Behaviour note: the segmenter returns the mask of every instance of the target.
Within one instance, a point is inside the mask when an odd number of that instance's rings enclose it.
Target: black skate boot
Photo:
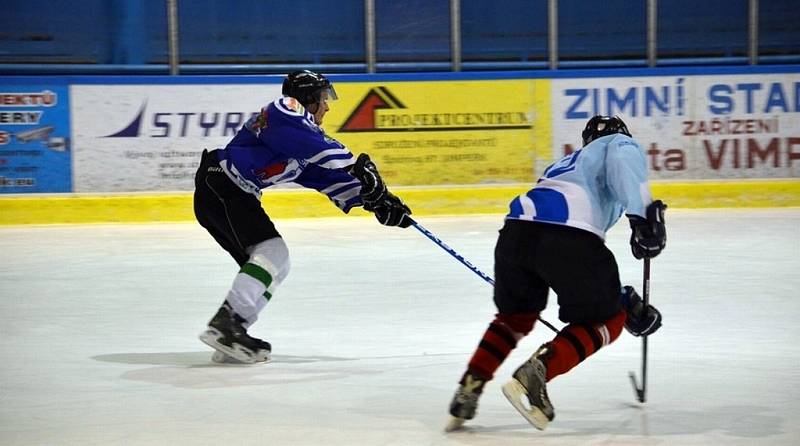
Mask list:
[[[546,386],[546,366],[543,361],[551,352],[549,342],[539,348],[528,361],[524,363],[515,371],[511,380],[502,387],[502,391],[511,404],[535,427],[540,430],[544,430],[548,423],[554,419],[554,410],[547,395]],[[525,406],[522,401],[523,395],[528,399],[529,407]]]
[[[477,403],[486,382],[486,380],[468,371],[463,376],[459,383],[460,385],[456,392],[450,405],[449,412],[452,416],[444,430],[448,432],[455,430],[461,427],[465,421],[474,418],[477,407]]]
[[[208,329],[199,335],[200,340],[218,351],[211,357],[214,362],[226,363],[236,361],[240,363],[250,364],[268,361],[271,351],[271,346],[268,342],[249,336],[244,326],[245,320],[233,311],[230,305],[226,301],[208,324]]]

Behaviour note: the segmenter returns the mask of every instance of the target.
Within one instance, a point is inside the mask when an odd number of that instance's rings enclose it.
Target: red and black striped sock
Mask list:
[[[488,381],[492,379],[495,372],[516,346],[517,341],[529,333],[538,316],[538,312],[512,315],[497,314],[495,319],[489,325],[468,365],[468,371],[477,375]]]
[[[620,335],[626,316],[624,310],[600,324],[570,324],[559,332],[550,344],[550,352],[546,359],[547,377],[548,381],[559,375],[564,374],[604,346],[614,341]]]

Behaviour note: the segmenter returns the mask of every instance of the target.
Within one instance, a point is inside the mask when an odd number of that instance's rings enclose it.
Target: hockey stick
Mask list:
[[[494,279],[481,271],[432,233],[414,220],[409,218],[412,222],[411,224],[420,232],[472,271],[483,279],[489,284],[494,285],[495,283]],[[540,317],[537,319],[556,333],[560,332],[557,328],[545,320]]]
[[[628,372],[637,397],[638,401],[642,403],[646,402],[647,365],[647,356],[648,348],[647,335],[642,336],[642,386],[639,388],[634,372]],[[650,283],[650,259],[644,259],[643,276],[643,300],[644,308],[646,308],[649,303]]]

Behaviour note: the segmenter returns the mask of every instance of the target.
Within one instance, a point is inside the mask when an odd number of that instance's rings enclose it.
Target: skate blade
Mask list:
[[[452,432],[461,429],[466,420],[462,418],[452,416],[445,427],[445,432]]]
[[[271,358],[269,354],[264,355],[263,358],[258,360],[254,363],[246,363],[238,360],[220,351],[214,351],[214,352],[211,358],[212,362],[217,364],[228,365],[243,365],[247,366],[256,364],[260,364],[270,362]]]
[[[234,342],[232,348],[218,342],[218,340],[222,335],[216,330],[210,328],[198,336],[200,340],[214,349],[245,364],[253,364],[260,361],[259,360],[263,355],[256,354],[242,347]]]
[[[541,410],[534,406],[529,408],[522,402],[524,398],[527,402],[527,393],[524,387],[515,379],[513,379],[501,387],[504,395],[508,400],[529,423],[539,430],[544,430],[550,421],[547,417]]]

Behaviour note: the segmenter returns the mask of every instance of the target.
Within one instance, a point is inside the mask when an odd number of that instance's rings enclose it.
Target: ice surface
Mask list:
[[[648,402],[637,404],[626,373],[640,370],[641,341],[624,333],[619,340],[548,386],[557,416],[544,433],[531,428],[501,395],[500,388],[516,367],[553,333],[541,324],[518,347],[487,386],[477,414],[464,431],[446,434],[447,407],[464,367],[494,312],[490,286],[414,229],[384,228],[368,217],[276,221],[290,248],[293,270],[250,331],[272,342],[274,362],[255,366],[223,366],[210,363],[211,351],[196,338],[220,304],[237,267],[200,227],[193,224],[12,227],[0,229],[0,360],[0,445],[111,444],[230,445],[563,445],[592,444],[635,445],[800,445],[800,275],[800,209],[691,211],[670,209],[667,214],[669,237],[667,250],[652,263],[652,301],[664,314],[664,327],[650,339]],[[492,251],[503,216],[418,218],[421,223],[483,271],[492,275]],[[609,235],[608,244],[617,255],[623,281],[641,288],[641,264],[629,254],[627,225],[623,221]],[[554,301],[542,317],[560,326]]]

